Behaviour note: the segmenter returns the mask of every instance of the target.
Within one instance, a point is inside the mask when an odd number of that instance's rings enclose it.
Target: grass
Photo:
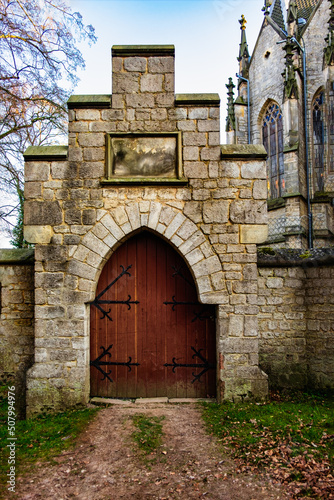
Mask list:
[[[81,409],[52,415],[42,415],[29,420],[17,420],[15,428],[16,446],[16,476],[23,471],[23,468],[27,466],[43,460],[52,460],[52,457],[73,446],[79,435],[96,413],[97,409]],[[8,450],[7,445],[8,441],[7,420],[7,387],[1,387],[0,394],[0,472],[4,484],[7,480],[6,475],[9,469],[8,460]]]
[[[163,432],[162,429],[162,422],[165,417],[159,417],[147,416],[143,414],[137,414],[132,417],[132,419],[136,429],[132,434],[133,440],[137,443],[139,450],[141,450],[144,456],[146,457],[151,454],[153,454],[162,443]]]
[[[203,403],[203,417],[210,432],[218,437],[221,442],[237,461],[242,471],[268,470],[279,482],[294,483],[296,491],[315,498],[321,497],[321,488],[327,488],[326,483],[330,482],[334,464],[334,397],[315,394],[299,393],[281,394],[277,393],[271,395],[270,401],[263,403],[248,402],[238,403],[225,402],[221,404]],[[334,484],[330,483],[328,488],[332,488]],[[307,486],[300,487],[299,482]]]

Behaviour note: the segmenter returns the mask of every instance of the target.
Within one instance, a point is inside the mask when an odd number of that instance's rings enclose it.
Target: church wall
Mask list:
[[[277,45],[277,42],[282,40],[282,37],[274,30],[272,26],[265,21],[263,26],[253,53],[249,70],[251,111],[251,142],[255,144],[262,144],[262,116],[269,100],[273,100],[277,102],[282,109],[283,101],[283,86],[278,86],[277,82],[281,81],[284,68],[284,60],[282,57],[282,45]]]

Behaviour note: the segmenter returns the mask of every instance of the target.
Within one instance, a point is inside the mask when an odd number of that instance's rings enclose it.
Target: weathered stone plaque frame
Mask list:
[[[182,136],[181,132],[145,133],[118,133],[106,134],[106,176],[102,181],[103,184],[179,184],[187,184],[187,179],[183,177],[182,158]],[[121,140],[124,139],[128,144],[133,142],[133,144],[138,143],[138,139],[146,140],[152,144],[152,139],[157,139],[156,143],[161,145],[161,140],[175,139],[175,166],[169,170],[169,175],[141,175],[137,172],[124,174],[117,173],[116,164],[116,153],[113,146],[113,139]]]

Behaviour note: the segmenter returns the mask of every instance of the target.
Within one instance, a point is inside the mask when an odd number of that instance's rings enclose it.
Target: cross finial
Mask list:
[[[246,19],[244,15],[242,15],[240,20],[239,21],[239,22],[241,26],[240,30],[241,29],[242,30],[246,30],[246,23],[247,23]]]
[[[272,4],[272,1],[270,0],[264,0],[264,7],[262,8],[262,12],[263,11],[265,16],[270,14],[270,10],[269,10]]]

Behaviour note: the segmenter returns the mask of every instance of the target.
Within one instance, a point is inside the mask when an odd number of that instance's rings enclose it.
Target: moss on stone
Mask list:
[[[185,104],[192,105],[190,104],[197,105],[220,105],[220,99],[219,94],[213,93],[201,93],[199,94],[175,94],[175,104],[178,105],[187,105]]]
[[[258,249],[258,253],[266,255],[276,255],[276,253],[274,249],[270,247],[263,247]]]
[[[56,146],[31,146],[26,149],[23,155],[26,161],[37,160],[42,160],[44,161],[48,159],[50,160],[55,159],[55,160],[60,159],[66,159],[68,151],[68,146],[64,145],[58,145]]]
[[[9,265],[16,264],[26,264],[30,265],[34,264],[34,249],[18,249],[0,249],[0,264],[11,264]]]

